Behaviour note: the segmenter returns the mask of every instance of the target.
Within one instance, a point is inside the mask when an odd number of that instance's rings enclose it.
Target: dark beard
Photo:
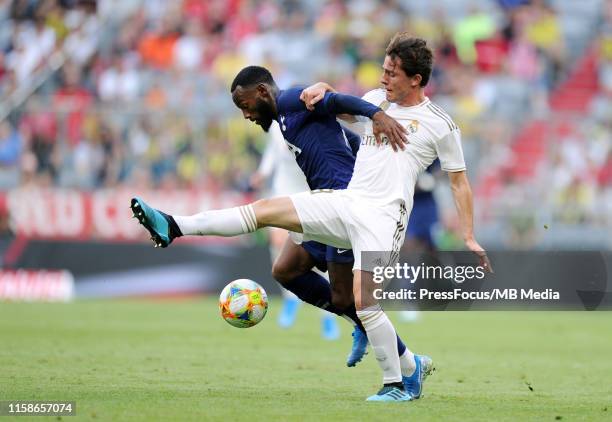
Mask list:
[[[257,124],[259,124],[265,132],[268,132],[275,118],[274,112],[272,106],[268,103],[261,99],[256,100],[256,109],[260,117],[259,118]]]

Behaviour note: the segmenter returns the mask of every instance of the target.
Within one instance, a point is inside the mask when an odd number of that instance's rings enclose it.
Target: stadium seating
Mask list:
[[[396,30],[406,30],[427,38],[435,49],[437,67],[428,94],[448,111],[462,128],[470,176],[476,188],[479,228],[493,234],[501,221],[512,223],[515,210],[529,208],[537,220],[549,218],[560,225],[570,224],[562,215],[571,202],[563,193],[568,184],[551,193],[548,185],[560,158],[559,145],[575,142],[606,157],[589,161],[588,172],[577,183],[590,193],[579,219],[590,228],[610,223],[610,182],[610,131],[603,130],[611,106],[610,91],[602,90],[597,80],[609,66],[599,46],[604,29],[611,26],[612,16],[602,0],[504,1],[479,3],[476,10],[472,0],[418,1],[299,1],[295,2],[238,0],[224,1],[114,1],[84,2],[37,0],[4,2],[0,9],[0,188],[6,192],[22,186],[51,187],[84,191],[130,186],[241,192],[249,191],[248,178],[256,166],[265,138],[257,129],[244,122],[231,103],[227,87],[236,71],[249,62],[270,65],[281,86],[327,79],[343,91],[360,94],[378,85],[379,66],[387,39]],[[518,192],[531,191],[540,201],[521,200]],[[490,235],[491,242],[507,242],[510,236]],[[589,137],[592,131],[604,134],[596,142]],[[568,245],[580,239],[568,236]],[[384,22],[385,31],[374,22]]]

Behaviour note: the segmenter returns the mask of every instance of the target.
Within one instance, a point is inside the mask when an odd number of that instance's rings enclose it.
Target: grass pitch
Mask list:
[[[379,388],[380,374],[372,353],[355,368],[347,368],[344,362],[350,346],[350,326],[340,319],[343,336],[340,341],[330,342],[320,339],[319,312],[307,306],[302,307],[296,326],[284,331],[275,324],[279,302],[273,302],[268,316],[259,326],[243,330],[231,327],[218,316],[215,299],[177,302],[119,301],[79,302],[67,305],[45,304],[0,304],[0,400],[75,400],[77,416],[67,420],[369,420],[612,420],[612,313],[524,313],[514,312],[428,313],[416,324],[400,323],[392,316],[403,339],[414,351],[431,355],[437,369],[426,385],[422,400],[393,404],[367,403],[363,400]],[[18,421],[42,419],[19,417]]]

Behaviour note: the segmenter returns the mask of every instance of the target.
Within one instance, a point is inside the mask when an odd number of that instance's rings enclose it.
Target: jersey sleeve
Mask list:
[[[455,172],[464,171],[466,168],[461,142],[461,137],[459,129],[455,129],[442,138],[435,144],[437,153],[440,161],[441,169],[447,172]]]
[[[328,92],[321,101],[315,104],[313,113],[324,116],[334,116],[340,114],[348,114],[356,116],[365,116],[368,118],[372,117],[376,112],[380,111],[379,107],[358,97],[339,93],[334,93]],[[281,92],[277,99],[278,113],[297,112],[307,111],[305,104],[300,98],[303,88],[299,87],[294,87]]]
[[[277,98],[277,106],[279,114],[286,113],[307,111],[305,104],[300,98],[301,93],[304,88],[298,87],[294,87],[283,91],[281,93]]]
[[[354,116],[354,120],[350,122],[343,120],[338,120],[342,125],[349,130],[359,135],[365,135],[366,126],[371,120],[367,117],[358,115]],[[377,107],[381,107],[381,106],[385,100],[384,92],[380,89],[376,89],[368,92],[363,95],[362,100],[363,100]]]
[[[382,111],[379,107],[358,97],[355,96],[338,93],[327,92],[322,101],[319,101],[315,106],[315,113],[331,115],[348,114],[355,116],[364,116],[370,118],[379,111]]]

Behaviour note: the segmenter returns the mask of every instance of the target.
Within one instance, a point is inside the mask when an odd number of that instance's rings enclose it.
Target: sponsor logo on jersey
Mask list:
[[[361,138],[361,145],[364,146],[377,146],[378,144],[376,139],[374,135],[362,135]],[[389,141],[387,137],[383,136],[381,145],[388,145]]]
[[[375,146],[379,145],[374,135],[373,134],[361,135],[361,146]],[[415,120],[410,120],[409,124],[406,127],[407,131],[409,135],[413,134],[417,132],[419,127],[419,121]],[[389,145],[389,139],[385,136],[383,136],[381,145]]]

